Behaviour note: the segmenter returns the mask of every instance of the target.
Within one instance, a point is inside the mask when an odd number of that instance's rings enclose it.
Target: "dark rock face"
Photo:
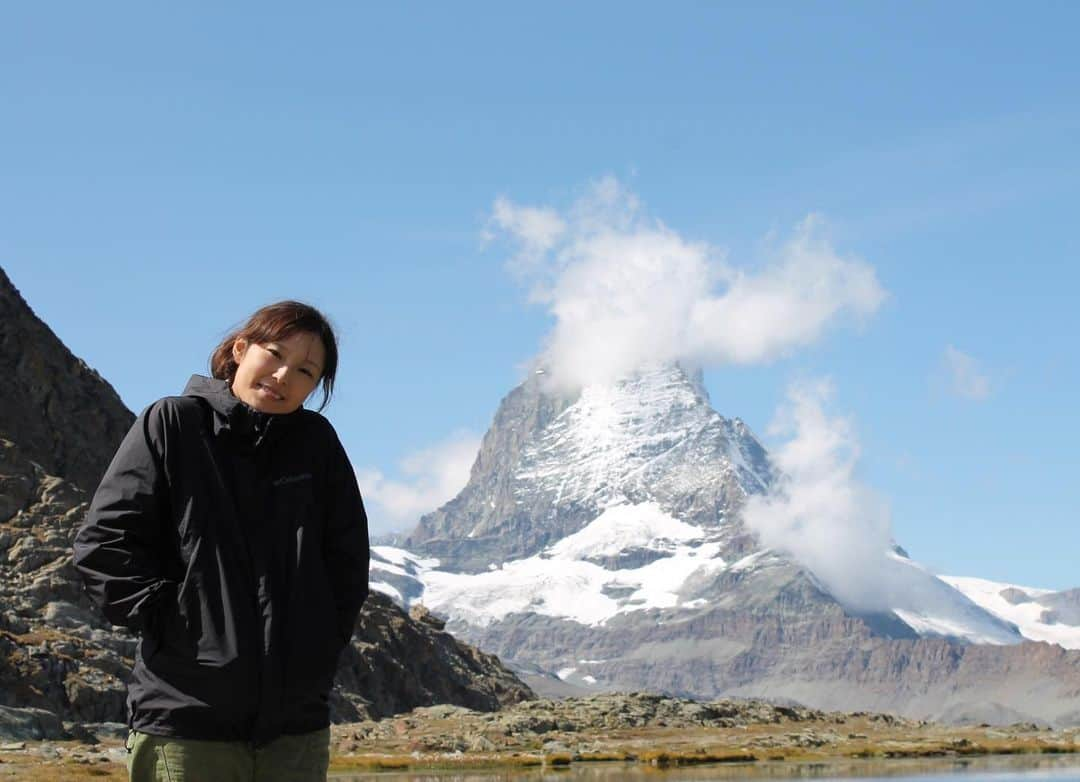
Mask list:
[[[124,405],[115,391],[100,375],[71,353],[48,327],[36,316],[0,268],[0,374],[4,379],[0,389],[0,436],[18,445],[27,458],[41,465],[48,474],[61,477],[87,492],[94,491],[116,447],[133,422],[134,416]]]
[[[3,306],[2,356],[7,382],[0,384],[0,615],[0,708],[0,735],[57,734],[57,718],[70,723],[126,723],[126,681],[138,641],[122,628],[112,628],[84,595],[70,555],[74,534],[88,507],[87,485],[92,491],[133,419],[110,387],[70,353],[30,311],[0,271],[0,302]],[[352,645],[343,653],[333,696],[334,718],[381,717],[424,705],[451,703],[483,711],[532,697],[532,692],[494,658],[454,639],[434,616],[411,617],[375,592],[361,613]],[[50,465],[66,469],[64,477],[57,476]],[[30,447],[14,438],[25,436]]]
[[[534,379],[515,388],[501,403],[492,426],[484,437],[466,489],[444,506],[422,518],[417,527],[404,542],[404,548],[421,551],[459,564],[462,569],[480,571],[491,561],[530,552],[548,539],[543,530],[537,530],[534,519],[549,500],[544,496],[522,506],[515,495],[514,467],[520,461],[523,448],[569,405],[567,400],[545,395],[538,380]],[[482,528],[482,534],[468,534]]]

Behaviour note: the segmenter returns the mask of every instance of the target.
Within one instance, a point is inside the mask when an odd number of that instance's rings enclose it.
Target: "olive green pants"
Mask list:
[[[129,737],[128,769],[131,782],[326,782],[329,762],[329,727],[315,732],[298,735],[284,735],[264,746],[256,747],[246,742],[179,739],[132,732]]]

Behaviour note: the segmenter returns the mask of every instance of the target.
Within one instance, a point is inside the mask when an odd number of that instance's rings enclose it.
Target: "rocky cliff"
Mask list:
[[[4,272],[0,268],[0,374],[5,380],[0,386],[0,437],[17,444],[25,457],[37,463],[50,475],[61,477],[86,492],[93,492],[120,441],[134,419],[113,388],[97,372],[71,353],[44,322],[37,318]]]

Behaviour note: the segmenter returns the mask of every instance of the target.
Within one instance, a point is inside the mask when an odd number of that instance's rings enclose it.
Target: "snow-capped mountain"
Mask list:
[[[544,374],[536,374],[506,397],[485,437],[465,490],[443,507],[423,518],[402,549],[375,547],[372,585],[407,603],[418,601],[448,618],[456,632],[514,662],[551,671],[584,686],[666,690],[704,697],[722,694],[750,694],[792,698],[824,706],[892,708],[925,715],[951,709],[949,716],[988,715],[955,694],[969,692],[958,685],[948,701],[929,682],[962,672],[968,644],[1014,645],[1025,641],[1019,613],[996,610],[970,588],[938,578],[899,552],[887,557],[881,574],[897,587],[890,608],[869,615],[842,605],[812,573],[778,551],[764,549],[739,518],[747,497],[767,492],[778,478],[766,452],[745,424],[713,411],[699,376],[671,366],[651,368],[610,386],[589,387],[570,400],[547,393]],[[1036,707],[1025,701],[1000,713],[1060,719],[1067,701],[1044,695]],[[977,685],[976,705],[996,693],[981,661],[968,675]],[[907,668],[915,665],[917,681],[936,668],[923,693]],[[1073,622],[1070,603],[1058,610],[1059,622]],[[1072,674],[1080,683],[1080,657],[1077,653]]]
[[[1058,592],[969,577],[940,576],[941,580],[957,589],[977,605],[1005,621],[1014,624],[1026,639],[1057,644],[1067,649],[1080,649],[1080,588]]]

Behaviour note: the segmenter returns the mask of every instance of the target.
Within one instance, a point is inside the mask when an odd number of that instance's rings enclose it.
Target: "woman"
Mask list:
[[[211,357],[212,379],[194,375],[181,396],[160,399],[139,416],[110,464],[75,540],[75,560],[88,592],[111,621],[141,634],[129,689],[131,780],[324,780],[329,758],[329,695],[339,653],[351,637],[354,621],[367,594],[368,548],[366,518],[352,468],[330,422],[301,406],[320,383],[325,407],[333,390],[338,358],[335,334],[323,315],[308,305],[286,300],[260,309],[216,348]]]

